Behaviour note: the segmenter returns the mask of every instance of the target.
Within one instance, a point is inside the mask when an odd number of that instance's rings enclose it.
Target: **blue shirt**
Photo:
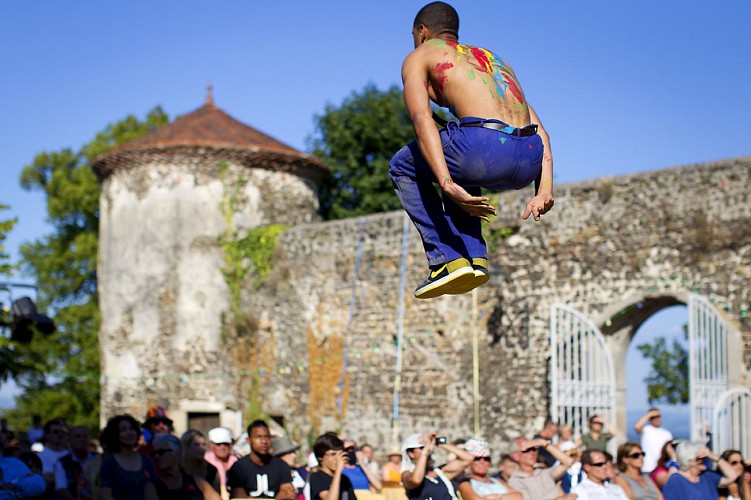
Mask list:
[[[345,466],[343,470],[343,474],[349,479],[352,484],[354,490],[365,490],[369,489],[369,482],[364,472],[360,466],[356,465],[355,467],[349,467]]]
[[[36,496],[42,494],[45,490],[45,482],[41,475],[32,473],[30,469],[21,461],[12,457],[4,457],[0,456],[0,468],[2,471],[2,484],[12,484],[19,491],[15,492],[5,489],[0,490],[0,500],[14,499],[20,497]]]
[[[665,500],[715,500],[719,499],[718,486],[722,476],[714,471],[706,471],[699,475],[699,482],[695,483],[691,482],[679,473],[675,473],[671,475],[663,488],[662,492]]]

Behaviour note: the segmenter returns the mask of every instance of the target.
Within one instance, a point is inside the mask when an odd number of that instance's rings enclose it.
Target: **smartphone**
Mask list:
[[[355,465],[357,464],[357,460],[356,453],[355,451],[349,451],[348,450],[347,455],[349,461],[349,465]]]
[[[447,438],[442,436],[438,437],[436,437],[435,441],[436,445],[443,445],[447,444]]]

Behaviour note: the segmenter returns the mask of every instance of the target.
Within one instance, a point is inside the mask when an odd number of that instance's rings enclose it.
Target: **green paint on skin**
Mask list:
[[[474,80],[476,77],[476,75],[474,69],[470,69],[468,73],[469,78],[470,80]]]

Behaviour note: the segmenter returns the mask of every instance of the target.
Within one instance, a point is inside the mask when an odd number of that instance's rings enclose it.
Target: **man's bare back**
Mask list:
[[[458,118],[472,116],[500,120],[512,126],[521,128],[530,124],[530,113],[520,84],[512,68],[502,59],[486,49],[460,44],[451,40],[431,39],[416,49],[414,54],[425,65],[429,79],[429,93],[431,100],[440,106],[449,108]]]

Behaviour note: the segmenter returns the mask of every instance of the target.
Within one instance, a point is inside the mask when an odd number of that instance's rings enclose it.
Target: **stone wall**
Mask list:
[[[398,426],[403,436],[415,430],[438,429],[452,437],[473,434],[472,363],[472,331],[479,332],[482,433],[501,448],[517,435],[538,430],[549,409],[547,382],[549,350],[549,307],[556,302],[571,305],[593,318],[606,334],[616,332],[607,319],[624,308],[666,295],[683,297],[689,290],[713,300],[742,335],[744,371],[751,363],[751,317],[740,313],[750,307],[751,249],[751,207],[746,182],[751,173],[751,157],[557,187],[555,208],[537,224],[520,218],[530,190],[500,195],[500,216],[488,227],[492,281],[479,289],[477,310],[474,314],[471,294],[418,302],[410,293],[425,276],[426,263],[417,234],[410,224],[406,256],[403,369]],[[311,420],[318,430],[341,428],[356,438],[387,447],[390,439],[401,282],[403,212],[396,212],[355,219],[296,227],[284,233],[275,274],[253,300],[271,326],[262,336],[261,344],[275,339],[277,370],[263,378],[267,394],[285,394],[267,407],[268,412],[282,416],[296,428],[307,428]],[[349,346],[343,402],[339,411],[336,406],[345,346]],[[317,378],[320,364],[336,366],[323,381]],[[634,317],[630,336],[645,318]]]
[[[519,218],[531,190],[498,195],[500,215],[487,227],[492,280],[478,290],[476,307],[471,294],[418,301],[411,294],[427,272],[420,240],[410,223],[404,252],[405,217],[402,211],[332,222],[295,225],[282,235],[272,273],[259,289],[247,288],[243,306],[258,328],[246,358],[230,362],[221,347],[221,318],[229,300],[221,282],[221,257],[204,234],[218,235],[224,226],[215,212],[211,231],[188,227],[206,218],[217,193],[184,225],[166,213],[160,223],[177,227],[173,235],[151,235],[140,219],[152,217],[157,205],[131,209],[139,203],[123,178],[106,187],[102,205],[101,293],[113,295],[102,303],[104,376],[102,408],[104,417],[125,409],[141,415],[148,396],[158,394],[169,401],[185,398],[225,401],[236,407],[246,406],[237,376],[260,380],[263,411],[284,419],[287,428],[299,442],[324,430],[342,430],[385,451],[391,444],[397,334],[403,332],[403,358],[398,427],[399,434],[436,429],[451,437],[473,435],[472,334],[479,335],[482,434],[501,450],[517,434],[537,431],[548,411],[549,310],[552,303],[566,303],[590,316],[606,335],[614,336],[630,326],[629,337],[646,316],[668,303],[655,298],[669,296],[674,304],[690,290],[713,300],[742,338],[743,376],[751,364],[751,317],[743,312],[751,308],[751,206],[746,185],[751,175],[751,157],[556,187],[556,207],[538,223]],[[153,365],[151,383],[113,378],[113,371],[142,370]],[[184,295],[187,280],[193,297],[212,289],[213,302],[191,303]],[[172,196],[174,206],[181,206],[179,189],[156,191],[152,186],[149,199]],[[612,317],[636,303],[652,304],[641,315]],[[287,199],[289,192],[278,190],[264,194],[275,204]],[[190,259],[184,257],[202,241],[207,244]],[[154,274],[159,274],[159,286],[145,286]],[[163,180],[172,171],[146,175]],[[186,327],[195,321],[204,322],[201,329]],[[400,306],[403,293],[403,320],[400,324]]]

